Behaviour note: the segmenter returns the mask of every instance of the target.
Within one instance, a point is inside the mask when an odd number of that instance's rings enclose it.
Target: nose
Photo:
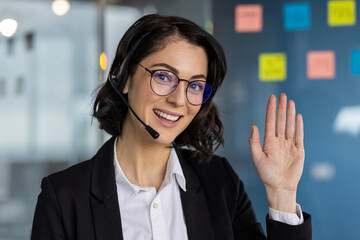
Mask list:
[[[171,94],[167,96],[167,102],[173,104],[178,107],[184,106],[187,100],[186,99],[186,91],[187,83],[182,81],[181,81],[177,87]]]

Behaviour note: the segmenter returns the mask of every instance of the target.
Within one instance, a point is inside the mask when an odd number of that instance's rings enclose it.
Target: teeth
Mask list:
[[[175,116],[169,115],[158,110],[154,110],[155,113],[168,120],[173,121],[177,121],[179,118],[179,116]]]

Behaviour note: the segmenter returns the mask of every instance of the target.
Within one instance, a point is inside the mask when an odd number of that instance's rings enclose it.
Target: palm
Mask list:
[[[265,133],[263,148],[261,146],[259,132],[257,127],[253,126],[250,140],[250,145],[254,164],[261,180],[264,184],[266,188],[279,189],[284,189],[292,191],[296,191],[298,183],[302,174],[304,159],[303,136],[303,123],[301,115],[295,116],[295,105],[291,100],[286,108],[286,94],[282,94],[279,99],[278,110],[276,115],[276,97],[272,95],[269,99],[266,116]]]

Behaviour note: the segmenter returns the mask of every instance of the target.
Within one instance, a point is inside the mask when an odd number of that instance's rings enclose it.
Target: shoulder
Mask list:
[[[181,150],[181,154],[183,155],[184,160],[188,162],[192,167],[199,177],[203,184],[208,185],[212,187],[218,187],[222,189],[227,189],[234,192],[243,191],[243,184],[234,170],[231,165],[226,158],[217,155],[213,155],[212,158],[204,162],[198,162],[196,158],[192,157],[192,151],[188,150]]]
[[[91,175],[92,163],[90,159],[86,161],[82,162],[72,166],[64,170],[54,173],[43,179],[42,188],[46,187],[47,188],[51,188],[58,194],[74,194],[72,193],[80,194],[83,192],[88,192],[90,184],[91,179]]]
[[[233,219],[238,208],[248,209],[250,216],[252,211],[251,205],[245,190],[244,185],[226,158],[216,155],[215,155],[210,159],[204,162],[198,162],[196,158],[192,157],[192,151],[186,150],[181,150],[183,160],[193,170],[185,170],[195,172],[197,178],[204,190],[208,204],[211,209],[215,208],[224,210],[222,212],[228,212],[228,215]],[[185,179],[188,183],[188,178]]]
[[[86,192],[88,193],[93,179],[98,180],[101,178],[106,178],[110,177],[114,175],[113,164],[113,149],[115,138],[111,138],[106,142],[90,160],[87,160],[74,165],[64,170],[55,173],[45,178],[56,189],[66,192],[70,191],[74,193]]]

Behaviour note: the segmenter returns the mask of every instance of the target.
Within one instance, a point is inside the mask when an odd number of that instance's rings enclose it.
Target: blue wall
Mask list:
[[[330,27],[327,22],[327,0],[295,1],[270,0],[244,1],[234,1],[215,0],[213,8],[214,16],[214,35],[222,44],[226,52],[229,65],[228,74],[217,98],[218,103],[225,128],[225,147],[218,152],[228,158],[243,181],[252,201],[259,220],[264,224],[267,211],[267,204],[264,188],[258,177],[252,164],[248,142],[251,125],[257,124],[263,137],[266,102],[271,94],[287,93],[289,99],[295,100],[297,111],[303,114],[305,126],[305,147],[306,155],[304,171],[298,190],[298,200],[304,211],[311,213],[313,218],[313,239],[317,240],[360,239],[360,126],[359,114],[360,100],[360,75],[353,74],[360,70],[360,65],[354,65],[351,70],[351,51],[360,49],[360,23],[350,26]],[[271,52],[282,52],[287,54],[287,76],[285,82],[260,82],[258,75],[258,54]],[[306,52],[317,50],[331,50],[335,52],[336,74],[335,78],[326,80],[310,80],[307,76]],[[234,29],[234,9],[236,5],[247,3],[263,5],[263,31],[255,33],[237,33]],[[310,3],[310,29],[293,31],[284,30],[283,9],[285,3]],[[345,117],[339,122],[343,124],[339,129],[335,127],[341,116]],[[358,5],[355,15],[360,16]],[[340,111],[346,115],[339,115]]]

